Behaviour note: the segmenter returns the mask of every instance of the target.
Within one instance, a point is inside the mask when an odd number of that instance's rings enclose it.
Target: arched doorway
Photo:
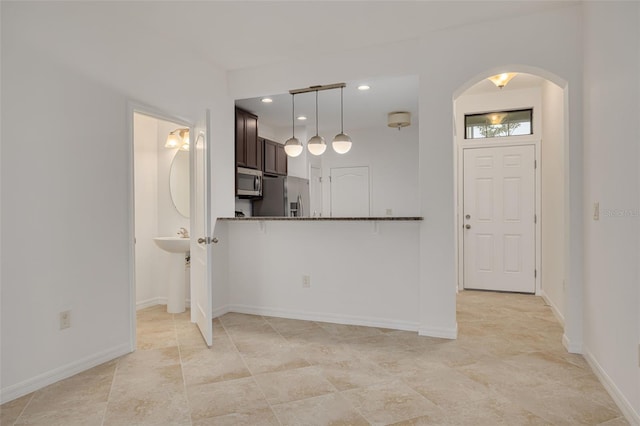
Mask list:
[[[454,114],[454,173],[456,196],[455,221],[457,290],[476,289],[531,293],[543,297],[564,328],[568,309],[574,308],[567,303],[572,297],[572,288],[566,286],[569,269],[569,154],[568,89],[565,81],[543,70],[520,66],[489,70],[471,79],[456,91],[453,98]],[[501,134],[480,134],[477,139],[470,133],[467,125],[474,126],[469,117],[489,113],[502,113],[524,110],[531,111],[530,132],[514,135],[508,132]],[[486,78],[503,71],[519,73],[503,88],[498,88]],[[478,222],[478,209],[483,206],[487,213],[496,210],[496,217],[487,216],[484,224]],[[526,221],[523,233],[514,230],[514,223]],[[479,176],[486,190],[483,194],[475,179]],[[519,159],[511,164],[503,164],[504,158]],[[506,179],[500,168],[511,173]],[[473,170],[471,163],[478,165],[482,170]],[[513,175],[516,164],[522,169]],[[526,162],[526,167],[519,163],[521,158]],[[496,199],[491,198],[488,194],[497,194]],[[490,170],[498,175],[485,174]]]

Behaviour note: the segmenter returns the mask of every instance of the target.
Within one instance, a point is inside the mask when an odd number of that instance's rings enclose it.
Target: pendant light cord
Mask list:
[[[318,91],[316,90],[316,126],[316,135],[317,137],[319,132],[318,130],[319,126],[318,121]]]
[[[295,94],[292,94],[292,138],[295,138]]]
[[[344,133],[343,128],[344,115],[343,112],[343,87],[339,88],[341,89],[341,134]]]

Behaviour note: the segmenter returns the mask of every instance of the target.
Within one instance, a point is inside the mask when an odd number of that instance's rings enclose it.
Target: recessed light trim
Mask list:
[[[272,103],[274,99],[266,97],[261,99],[261,102],[266,103]]]
[[[363,91],[369,90],[371,86],[363,84],[358,86],[358,90]]]
[[[307,117],[303,115],[301,115],[297,117],[297,121],[298,120],[302,121],[307,120]]]

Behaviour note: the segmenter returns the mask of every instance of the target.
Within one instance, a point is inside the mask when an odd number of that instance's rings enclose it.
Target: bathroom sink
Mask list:
[[[190,238],[172,237],[154,237],[153,239],[157,246],[164,250],[168,252],[175,253],[185,253],[189,252],[190,248]]]

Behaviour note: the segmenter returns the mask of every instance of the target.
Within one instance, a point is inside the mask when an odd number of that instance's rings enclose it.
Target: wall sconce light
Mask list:
[[[334,84],[321,86],[312,86],[308,88],[290,90],[289,93],[293,96],[302,93],[315,92],[316,96],[316,107],[315,111],[316,119],[316,134],[307,143],[307,148],[310,153],[314,155],[322,155],[326,149],[326,143],[324,138],[319,135],[318,106],[318,92],[324,90],[341,89],[341,133],[335,136],[332,143],[333,149],[338,153],[343,154],[347,152],[351,149],[352,143],[351,138],[344,133],[343,122],[344,115],[343,112],[343,89],[347,85],[344,83],[338,83]],[[288,156],[294,157],[300,155],[303,149],[302,143],[293,135],[285,144],[285,151]],[[295,112],[292,113],[292,121],[294,121]],[[294,122],[291,126],[294,127]]]
[[[178,148],[185,151],[189,151],[189,129],[185,128],[181,128],[175,130],[168,135],[165,145],[164,144],[165,148],[172,149]]]
[[[488,78],[490,81],[494,83],[497,87],[501,89],[507,85],[511,79],[512,79],[518,74],[516,73],[504,73],[496,75],[495,75]]]

